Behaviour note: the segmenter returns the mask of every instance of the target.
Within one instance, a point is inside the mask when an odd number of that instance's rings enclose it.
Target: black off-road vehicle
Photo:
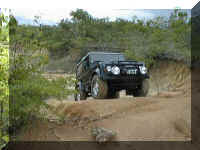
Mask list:
[[[80,60],[76,67],[76,79],[77,81],[75,87],[78,92],[75,95],[75,100],[84,100],[88,97],[91,96],[98,99],[113,98],[119,98],[119,90],[126,90],[126,95],[132,95],[136,97],[139,96],[146,96],[148,92],[149,86],[148,80],[149,76],[146,68],[144,64],[136,61],[126,61],[124,55],[120,53],[95,52],[94,52],[90,52]]]

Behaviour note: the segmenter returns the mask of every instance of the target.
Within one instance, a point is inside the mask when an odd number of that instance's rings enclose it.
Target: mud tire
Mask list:
[[[136,97],[146,97],[148,93],[149,89],[149,81],[150,80],[146,79],[144,81],[143,79],[141,86],[133,92],[133,96]]]
[[[75,101],[86,100],[87,98],[87,93],[82,90],[81,89],[78,84],[77,86],[76,84],[75,88],[78,93],[75,93],[74,96]]]
[[[101,80],[98,76],[99,75],[94,75],[92,79],[91,86],[91,94],[93,98],[98,99],[103,99],[107,98],[108,92],[108,85],[106,81]],[[94,91],[94,87],[96,84],[97,82],[98,86],[98,92],[95,93]]]

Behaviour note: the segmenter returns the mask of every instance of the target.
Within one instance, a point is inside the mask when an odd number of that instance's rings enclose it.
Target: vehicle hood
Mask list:
[[[106,65],[111,65],[124,66],[130,65],[131,66],[144,66],[145,65],[144,62],[130,61],[113,61],[111,62],[102,62]]]

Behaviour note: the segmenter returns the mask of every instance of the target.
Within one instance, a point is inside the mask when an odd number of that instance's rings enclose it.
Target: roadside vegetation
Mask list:
[[[44,100],[51,97],[55,97],[59,99],[65,98],[73,92],[69,85],[73,84],[73,80],[69,77],[64,77],[56,79],[50,80],[44,77],[43,74],[44,73],[42,69],[48,62],[47,48],[43,44],[41,38],[43,34],[41,27],[33,27],[25,32],[19,26],[16,19],[12,16],[10,16],[9,26],[10,28],[10,58],[9,56],[10,63],[9,76],[10,74],[9,83],[9,87],[10,93],[9,97],[10,103],[10,128],[9,132],[13,135],[18,131],[19,127],[24,125],[32,121],[37,117],[40,116],[40,111],[41,107],[48,107],[44,101]],[[45,117],[41,115],[40,120]],[[35,23],[38,22],[36,17]]]
[[[9,140],[8,131],[7,133],[9,122],[9,94],[8,81],[9,75],[8,71],[9,67],[8,48],[8,24],[8,18],[2,14],[0,12],[0,148],[2,148]]]
[[[25,37],[20,37],[18,33],[22,34],[23,32],[19,31],[18,24],[16,20],[13,16],[7,17],[1,12],[0,25],[1,29],[0,40],[1,38],[0,45],[0,86],[0,130],[1,128],[0,137],[0,148],[4,147],[9,140],[15,140],[15,136],[20,129],[30,123],[36,119],[40,119],[44,120],[45,116],[40,112],[41,108],[48,108],[44,100],[51,97],[55,97],[58,99],[63,99],[75,91],[69,87],[75,82],[69,77],[64,77],[57,79],[50,80],[44,77],[43,73],[41,68],[48,62],[48,56],[45,52],[45,48],[40,43],[39,38],[41,34],[41,30],[37,27],[36,30],[29,30],[29,32],[23,34],[30,35],[35,34],[36,36],[32,38],[24,36]]]

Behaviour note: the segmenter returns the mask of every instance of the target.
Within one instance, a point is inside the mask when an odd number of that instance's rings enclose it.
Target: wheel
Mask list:
[[[107,97],[108,91],[108,86],[106,81],[101,80],[98,76],[99,75],[94,75],[92,79],[91,86],[91,94],[93,98],[98,99],[102,99]]]
[[[120,96],[119,92],[111,90],[108,92],[108,94],[107,98],[113,99],[116,98],[116,99],[120,97]]]
[[[80,86],[81,86],[81,84],[77,84],[75,87],[75,88],[77,92],[77,93],[74,94],[75,101],[86,100],[87,98],[87,93],[86,92],[82,90]]]
[[[149,81],[150,80],[146,79],[144,81],[143,79],[141,86],[133,92],[133,96],[138,97],[143,97],[147,96],[149,89]]]

